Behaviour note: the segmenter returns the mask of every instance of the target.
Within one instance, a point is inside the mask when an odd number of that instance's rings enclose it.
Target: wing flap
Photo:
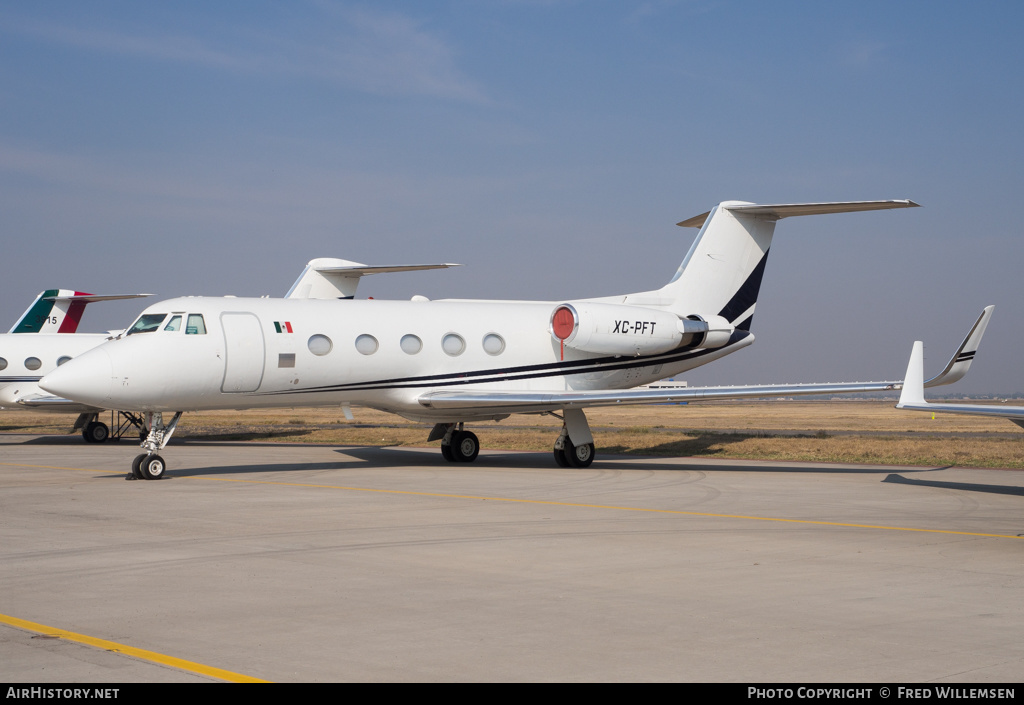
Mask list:
[[[418,402],[426,408],[452,411],[514,413],[607,406],[689,402],[776,397],[894,391],[900,389],[901,381],[884,382],[739,386],[670,389],[528,392],[478,391],[455,392],[445,391],[429,392],[419,397]]]

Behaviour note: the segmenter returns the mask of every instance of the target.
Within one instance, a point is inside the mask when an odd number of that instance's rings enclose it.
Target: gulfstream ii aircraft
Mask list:
[[[145,413],[149,433],[132,465],[133,477],[159,479],[167,466],[160,455],[184,411],[339,405],[348,416],[350,405],[368,406],[434,425],[428,440],[439,440],[447,461],[472,462],[479,452],[478,438],[464,427],[467,422],[502,419],[514,413],[554,414],[564,421],[554,446],[554,460],[561,466],[587,467],[594,459],[594,445],[584,409],[593,406],[890,390],[899,388],[900,382],[638,390],[633,387],[685,372],[751,345],[751,322],[776,222],[785,217],[914,207],[909,200],[766,205],[731,200],[678,225],[701,229],[674,276],[661,288],[618,296],[562,301],[428,300],[419,296],[410,301],[350,300],[359,277],[377,271],[400,271],[404,268],[374,268],[338,260],[313,260],[286,298],[177,298],[149,306],[121,338],[104,343],[47,375],[39,384],[50,393],[88,404]]]

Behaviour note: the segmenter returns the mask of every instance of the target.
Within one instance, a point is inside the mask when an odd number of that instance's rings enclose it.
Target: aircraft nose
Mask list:
[[[112,364],[110,356],[103,349],[93,349],[67,362],[46,375],[38,383],[43,390],[63,398],[82,403],[98,406],[104,406],[104,402],[110,398],[112,382]]]

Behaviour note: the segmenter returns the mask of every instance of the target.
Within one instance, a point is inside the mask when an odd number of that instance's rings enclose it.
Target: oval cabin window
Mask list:
[[[445,353],[451,356],[457,356],[462,354],[465,349],[465,342],[461,336],[453,333],[449,333],[442,338],[442,347]]]
[[[490,333],[483,338],[482,344],[486,353],[493,356],[499,355],[505,350],[505,342],[499,334]]]
[[[417,335],[407,334],[402,337],[400,341],[400,348],[406,353],[410,355],[414,355],[420,352],[422,348],[422,341]]]
[[[333,344],[330,338],[321,334],[315,334],[308,339],[308,348],[314,355],[323,356],[331,352]]]
[[[357,351],[364,355],[370,355],[375,353],[378,348],[378,342],[376,338],[367,334],[362,334],[355,339],[355,346]]]

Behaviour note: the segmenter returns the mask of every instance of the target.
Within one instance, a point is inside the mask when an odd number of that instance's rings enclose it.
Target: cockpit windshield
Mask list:
[[[164,312],[157,314],[142,314],[127,332],[126,335],[131,335],[135,333],[144,333],[156,331],[167,316]]]

